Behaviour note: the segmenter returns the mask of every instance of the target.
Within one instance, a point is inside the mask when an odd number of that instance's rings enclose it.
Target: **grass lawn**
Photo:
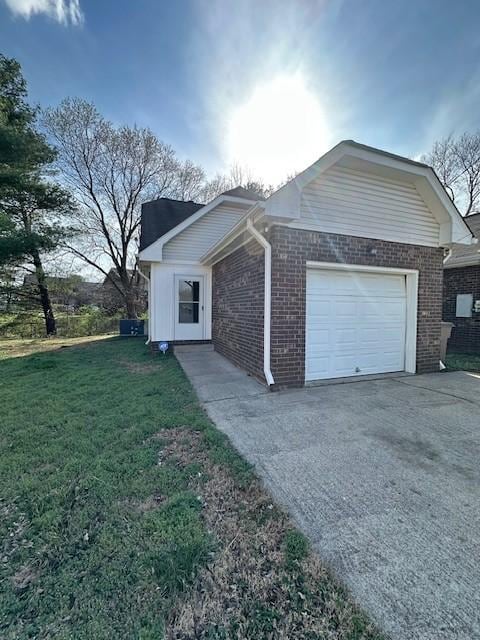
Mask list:
[[[462,370],[467,371],[480,372],[480,355],[474,354],[448,353],[446,359],[446,365],[449,370]]]
[[[109,334],[105,335],[90,336],[73,338],[63,338],[59,337],[45,338],[20,339],[16,338],[0,339],[0,360],[13,357],[19,357],[36,353],[55,350],[105,339],[113,337]]]
[[[42,344],[17,345],[0,363],[0,528],[2,545],[0,557],[0,635],[1,639],[127,639],[144,640],[202,638],[210,640],[241,639],[376,639],[382,638],[331,577],[283,512],[274,506],[251,470],[207,419],[174,356],[152,356],[141,340],[114,338],[45,352]],[[39,346],[39,353],[26,354]]]

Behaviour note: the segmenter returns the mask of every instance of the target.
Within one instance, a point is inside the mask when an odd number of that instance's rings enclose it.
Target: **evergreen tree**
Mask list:
[[[42,260],[43,254],[56,248],[67,232],[67,228],[61,225],[61,216],[71,211],[73,202],[65,190],[53,182],[51,166],[55,158],[55,151],[37,129],[37,110],[28,105],[26,85],[19,63],[0,54],[0,265],[23,261],[31,265],[36,276],[39,296],[44,316],[47,336],[56,333],[55,320]]]

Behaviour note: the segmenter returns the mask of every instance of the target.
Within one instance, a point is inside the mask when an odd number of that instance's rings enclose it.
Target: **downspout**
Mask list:
[[[151,295],[151,282],[149,278],[142,272],[139,266],[138,267],[138,272],[143,279],[147,282],[148,288],[148,309],[150,312]],[[148,315],[148,334],[147,341],[144,343],[147,345],[150,343],[151,339],[151,320],[150,313]]]
[[[445,249],[447,252],[443,260],[443,265],[445,265],[451,257],[452,255],[452,249],[453,248],[449,247]],[[440,359],[439,364],[439,370],[442,371],[446,369],[446,366],[444,362]],[[443,314],[442,313],[442,318],[443,318]],[[442,319],[442,324],[443,322],[443,320]]]
[[[271,370],[270,354],[271,318],[271,245],[259,231],[255,227],[252,222],[251,218],[247,218],[247,230],[258,242],[264,249],[264,316],[264,376],[269,387],[275,383]]]

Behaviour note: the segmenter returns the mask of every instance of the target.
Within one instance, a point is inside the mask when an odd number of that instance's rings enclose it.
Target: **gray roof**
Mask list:
[[[464,217],[464,220],[474,236],[479,239],[479,243],[470,245],[453,245],[451,256],[445,264],[445,268],[450,268],[475,265],[480,265],[480,212]]]
[[[182,201],[165,198],[162,198],[148,202],[143,203],[141,213],[140,252],[162,236],[188,218],[205,205],[191,201]],[[238,186],[223,193],[220,195],[240,198],[255,201],[265,199],[255,193],[240,186]]]
[[[265,200],[265,198],[251,190],[245,188],[240,186],[236,186],[238,187],[233,188],[222,193],[221,195],[241,198],[254,201]]]
[[[430,165],[417,161],[411,159],[407,157],[396,154],[374,147],[357,142],[351,139],[347,139],[340,142],[337,146],[341,144],[347,144],[354,147],[368,151],[371,151],[384,156],[420,167],[424,168],[433,169]]]
[[[164,198],[159,199],[148,202],[142,204],[141,218],[140,251],[141,251],[203,207],[204,205],[190,201],[181,201]]]

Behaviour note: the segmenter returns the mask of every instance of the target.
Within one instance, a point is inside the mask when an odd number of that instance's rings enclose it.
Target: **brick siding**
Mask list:
[[[264,309],[264,255],[262,247],[254,240],[215,264],[212,270],[212,341],[217,351],[248,372],[263,381],[263,331]]]
[[[415,269],[419,270],[417,343],[417,372],[437,371],[440,355],[440,327],[442,308],[442,249],[388,242],[342,235],[292,229],[280,226],[272,226],[268,235],[272,246],[272,311],[271,366],[276,386],[300,386],[304,384],[305,362],[306,262],[311,261],[348,263],[352,264]]]
[[[442,315],[442,249],[403,244],[327,233],[299,230],[273,225],[266,236],[272,245],[271,367],[276,387],[303,386],[305,374],[306,261],[332,262],[411,269],[419,269],[417,336],[417,373],[437,371],[440,354],[440,323]],[[253,241],[215,264],[213,271],[212,339],[216,350],[263,381],[263,344],[264,262],[263,249]]]
[[[455,323],[448,345],[448,349],[453,351],[471,353],[480,353],[480,314],[473,311],[471,318],[456,318],[456,298],[458,294],[473,294],[473,302],[480,299],[480,266],[469,266],[459,268],[445,269],[444,274],[443,301],[443,320]]]

